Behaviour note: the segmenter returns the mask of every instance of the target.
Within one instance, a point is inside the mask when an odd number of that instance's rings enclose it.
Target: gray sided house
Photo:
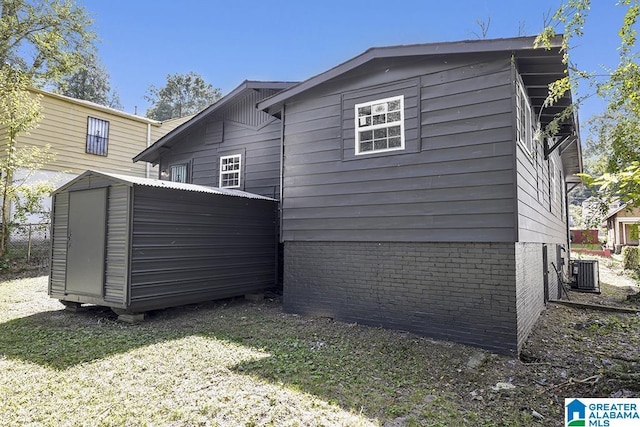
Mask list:
[[[277,202],[269,198],[240,191],[88,171],[53,192],[51,268],[49,294],[71,307],[86,303],[110,307],[122,315],[133,314],[155,309],[259,292],[274,285],[276,270],[276,241]]]
[[[408,330],[428,336],[470,344],[505,353],[518,352],[549,298],[558,297],[558,285],[554,268],[566,268],[568,239],[566,192],[582,168],[577,119],[573,114],[560,124],[557,136],[542,140],[536,130],[539,121],[543,129],[572,100],[569,92],[554,107],[543,106],[550,83],[566,75],[558,39],[549,50],[533,48],[533,38],[515,38],[375,48],[258,103],[258,108],[282,120],[283,180],[281,207],[281,240],[284,244],[284,306],[287,311]]]
[[[134,161],[145,161],[159,166],[160,179],[218,187],[236,189],[279,199],[280,195],[281,123],[278,119],[256,108],[258,102],[294,84],[286,82],[271,82],[245,81],[230,93],[160,139],[135,157]]]

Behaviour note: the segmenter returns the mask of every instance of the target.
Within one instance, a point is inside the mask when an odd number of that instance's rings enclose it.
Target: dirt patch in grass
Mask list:
[[[46,296],[46,277],[0,282],[0,425],[84,425],[91,419],[91,425],[380,425],[395,426],[432,425],[509,426],[517,425],[562,426],[564,397],[640,397],[640,317],[634,313],[606,312],[549,304],[523,349],[521,359],[500,356],[479,349],[400,332],[284,313],[277,294],[259,303],[235,299],[186,306],[151,312],[145,322],[131,326],[117,321],[111,311],[94,306],[81,313],[65,312],[60,304]],[[627,290],[602,282],[602,295],[569,293],[572,299],[639,308],[626,301]],[[601,272],[614,266],[601,265]]]

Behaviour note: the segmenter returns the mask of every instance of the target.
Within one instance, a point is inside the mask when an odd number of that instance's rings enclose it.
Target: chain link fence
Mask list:
[[[46,267],[49,263],[50,251],[50,223],[37,223],[35,224],[19,224],[13,228],[8,248],[9,252],[9,256],[12,262],[25,263],[29,265]]]

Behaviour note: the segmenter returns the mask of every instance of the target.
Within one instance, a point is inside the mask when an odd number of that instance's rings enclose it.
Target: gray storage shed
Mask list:
[[[242,191],[88,171],[53,192],[51,268],[48,293],[70,307],[85,303],[110,307],[120,314],[133,314],[155,309],[259,292],[274,285],[276,274],[276,227],[277,201]]]

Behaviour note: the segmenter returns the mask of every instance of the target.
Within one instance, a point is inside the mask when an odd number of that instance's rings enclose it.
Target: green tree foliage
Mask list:
[[[640,160],[640,144],[638,140],[640,136],[640,122],[625,106],[619,109],[611,110],[591,120],[590,125],[593,134],[587,141],[583,154],[585,158],[585,171],[591,175],[601,175],[605,173],[615,173],[623,169],[632,162]]]
[[[0,4],[0,64],[7,64],[22,71],[32,80],[32,84],[42,86],[59,80],[63,77],[71,74],[83,63],[93,49],[94,33],[88,30],[91,23],[83,8],[78,6],[71,0],[2,0]]]
[[[65,77],[57,85],[56,91],[64,95],[74,98],[88,101],[113,108],[122,110],[123,107],[116,92],[111,89],[110,82],[110,77],[106,69],[95,55],[91,55],[87,62],[80,67],[74,74]]]
[[[26,133],[36,126],[41,116],[39,98],[28,89],[35,86],[42,87],[52,84],[73,73],[93,51],[94,33],[89,30],[91,22],[83,9],[75,4],[73,0],[1,0],[0,6],[0,145],[5,150],[0,157],[0,195],[2,199],[0,213],[0,256],[6,255],[12,220],[22,218],[27,211],[39,210],[40,196],[52,187],[47,184],[26,186],[25,183],[33,172],[41,168],[53,158],[49,147],[19,146],[17,142],[18,135]],[[12,205],[14,210],[12,218]]]
[[[157,88],[153,85],[149,87],[148,92],[145,99],[153,104],[147,111],[147,117],[160,121],[184,116],[194,114],[207,107],[221,98],[221,94],[220,89],[214,87],[210,84],[205,82],[201,76],[193,72],[185,74],[179,74],[167,75],[167,81],[165,86],[161,88]]]
[[[640,162],[634,161],[619,171],[612,173],[605,173],[596,177],[587,174],[582,175],[583,182],[592,187],[597,187],[600,195],[604,200],[618,199],[625,203],[630,207],[639,205],[640,199]]]
[[[537,37],[537,43],[547,47],[552,37],[556,35],[555,28],[560,25],[563,29],[563,47],[565,61],[572,73],[551,85],[549,98],[551,103],[569,89],[576,89],[580,81],[586,81],[594,87],[598,95],[607,101],[607,112],[592,122],[592,129],[595,136],[590,142],[593,151],[599,153],[595,159],[591,159],[592,170],[582,176],[584,183],[598,189],[599,196],[604,202],[616,198],[628,204],[640,204],[640,121],[640,68],[636,46],[637,27],[640,14],[639,0],[621,0],[610,5],[624,9],[624,15],[618,31],[620,39],[619,62],[616,68],[607,72],[607,77],[603,80],[596,79],[596,73],[579,70],[575,65],[569,63],[569,50],[572,40],[583,35],[583,27],[589,15],[591,0],[569,0],[562,3],[554,16],[556,26],[550,25]]]
[[[640,265],[640,248],[631,246],[624,247],[622,252],[623,258],[623,269],[636,270]]]
[[[22,72],[6,65],[0,68],[0,127],[5,130],[4,152],[0,160],[2,207],[0,211],[0,257],[5,255],[13,221],[23,217],[25,213],[41,210],[40,203],[41,197],[52,189],[45,184],[31,185],[25,185],[29,177],[51,160],[50,147],[19,146],[17,142],[18,135],[27,133],[36,126],[41,117],[40,95],[36,95],[29,91],[31,80]],[[11,213],[12,203],[16,214],[12,219]],[[18,180],[18,171],[22,172]]]

